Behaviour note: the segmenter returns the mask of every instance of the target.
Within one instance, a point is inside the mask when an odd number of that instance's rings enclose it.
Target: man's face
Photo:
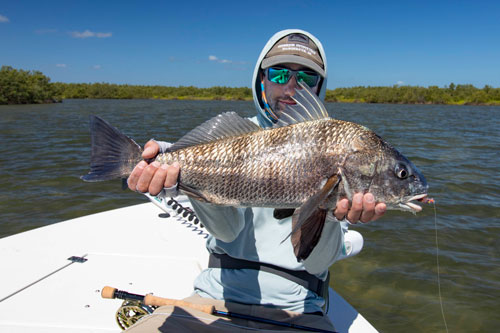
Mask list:
[[[293,75],[287,83],[283,84],[275,83],[268,80],[266,76],[267,70],[264,70],[263,74],[264,78],[264,87],[267,100],[270,107],[279,118],[287,105],[292,105],[296,103],[291,98],[295,93],[295,89],[300,89],[295,75]],[[299,64],[287,63],[274,67],[281,67],[297,71],[302,70],[310,71],[312,70]],[[310,89],[316,94],[318,93],[318,88],[319,84]]]

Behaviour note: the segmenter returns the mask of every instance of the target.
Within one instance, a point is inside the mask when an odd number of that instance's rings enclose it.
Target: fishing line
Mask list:
[[[436,204],[434,200],[430,198],[432,205],[433,203],[434,211],[434,215],[435,233],[436,255],[437,271],[438,293],[441,311],[442,316],[445,327],[446,332],[448,333],[448,328],[444,312],[444,309],[442,296],[441,289],[440,272],[439,251],[438,235],[437,220],[437,213]]]

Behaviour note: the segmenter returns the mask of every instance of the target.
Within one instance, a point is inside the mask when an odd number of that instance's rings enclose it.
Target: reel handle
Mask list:
[[[139,300],[144,304],[150,306],[162,306],[166,305],[182,307],[186,307],[200,311],[210,314],[213,314],[215,309],[213,305],[207,305],[197,304],[185,301],[165,298],[151,295],[152,294],[145,295],[141,295],[133,294],[123,291],[118,290],[115,288],[107,286],[103,287],[100,295],[104,298],[109,299],[119,298],[117,299],[126,299]]]

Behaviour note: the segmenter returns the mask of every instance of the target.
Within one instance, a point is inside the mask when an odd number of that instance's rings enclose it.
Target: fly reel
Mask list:
[[[141,301],[135,300],[125,300],[117,311],[116,314],[116,320],[118,325],[124,330],[135,324],[136,322],[144,316],[150,314],[154,311],[156,307],[144,305]]]

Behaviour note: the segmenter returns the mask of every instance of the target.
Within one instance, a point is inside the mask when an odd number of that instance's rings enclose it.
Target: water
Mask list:
[[[442,295],[447,323],[451,332],[495,332],[500,324],[500,260],[500,107],[470,106],[328,104],[329,112],[337,118],[361,123],[372,129],[394,145],[416,164],[425,175],[430,186],[430,196],[436,200]],[[6,236],[83,215],[144,202],[145,198],[130,191],[122,191],[119,181],[91,184],[82,182],[78,177],[87,173],[90,150],[88,119],[89,114],[100,115],[143,145],[150,137],[173,142],[187,131],[210,117],[229,110],[248,116],[254,113],[253,102],[199,101],[109,100],[65,100],[62,104],[17,106],[0,106],[0,237]],[[418,215],[400,212],[389,212],[381,220],[352,228],[361,232],[366,240],[364,250],[356,257],[332,265],[333,287],[382,332],[444,332],[438,295],[434,215],[433,207],[429,205]]]

